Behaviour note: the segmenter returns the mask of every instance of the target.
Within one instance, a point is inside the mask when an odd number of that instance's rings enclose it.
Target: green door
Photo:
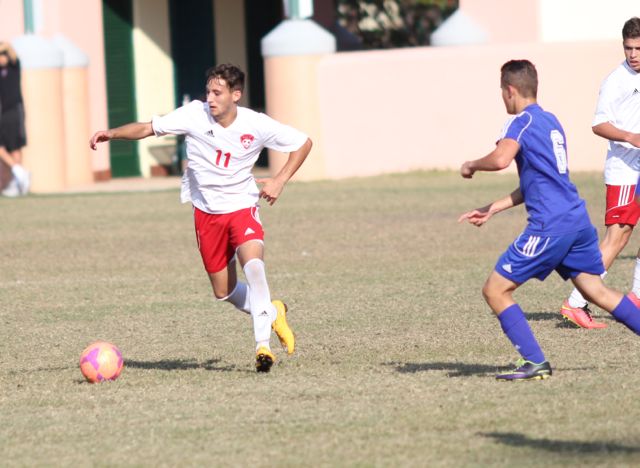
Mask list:
[[[214,20],[213,11],[213,4],[211,0],[169,0],[169,12],[171,43],[171,50],[174,66],[176,106],[181,106],[185,94],[191,99],[205,100],[205,74],[208,69],[215,65],[215,37],[213,27]]]
[[[108,112],[108,122],[110,129],[136,120],[137,116],[134,77],[133,43],[132,35],[133,23],[132,0],[103,0],[103,16]],[[110,148],[110,160],[112,177],[141,176],[139,161],[137,141],[111,141]]]
[[[282,0],[245,0],[245,25],[247,49],[248,77],[246,85],[249,89],[250,102],[249,106],[254,109],[263,112],[266,106],[263,59],[261,52],[261,39],[279,24],[284,17],[283,4]],[[264,148],[255,164],[260,167],[268,167],[268,151]]]

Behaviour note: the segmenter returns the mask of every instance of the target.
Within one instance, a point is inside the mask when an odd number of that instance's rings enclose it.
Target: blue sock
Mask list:
[[[626,295],[611,313],[617,321],[622,323],[636,334],[640,334],[640,311]]]
[[[539,345],[536,340],[530,327],[522,310],[518,304],[514,304],[507,308],[501,313],[498,316],[502,329],[517,350],[525,360],[537,363],[541,363],[545,361],[544,355]]]

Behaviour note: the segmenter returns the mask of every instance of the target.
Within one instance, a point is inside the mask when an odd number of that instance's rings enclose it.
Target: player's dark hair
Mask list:
[[[206,84],[212,79],[223,79],[231,91],[239,90],[241,93],[244,89],[245,73],[236,66],[231,64],[222,64],[209,68],[206,73]]]
[[[505,63],[501,68],[501,87],[512,86],[517,89],[522,97],[530,97],[537,98],[538,80],[537,72],[535,67],[529,60],[512,60]]]
[[[636,17],[633,17],[626,21],[623,27],[622,32],[623,40],[631,38],[640,38],[640,18]]]

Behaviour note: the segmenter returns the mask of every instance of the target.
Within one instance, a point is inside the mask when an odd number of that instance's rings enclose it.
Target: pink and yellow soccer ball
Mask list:
[[[118,347],[108,342],[102,341],[96,341],[85,348],[80,357],[80,369],[84,377],[91,383],[98,383],[107,380],[113,380],[117,379],[121,372],[123,367],[123,361],[122,354]]]

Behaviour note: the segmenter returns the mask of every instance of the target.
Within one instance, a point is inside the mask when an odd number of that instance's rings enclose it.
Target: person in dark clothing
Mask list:
[[[0,42],[0,160],[2,168],[2,177],[0,181],[0,185],[3,189],[1,195],[10,196],[16,196],[28,193],[30,184],[30,175],[22,166],[22,149],[26,144],[26,138],[23,100],[21,90],[21,71],[20,62],[13,47],[8,42]]]

